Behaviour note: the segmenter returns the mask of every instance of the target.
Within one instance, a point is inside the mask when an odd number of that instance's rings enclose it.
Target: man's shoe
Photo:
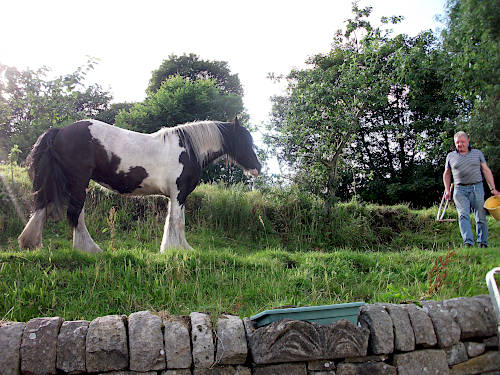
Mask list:
[[[472,247],[472,244],[468,243],[464,243],[463,246],[468,248]]]
[[[483,243],[480,243],[479,246],[479,248],[488,248],[488,245]]]

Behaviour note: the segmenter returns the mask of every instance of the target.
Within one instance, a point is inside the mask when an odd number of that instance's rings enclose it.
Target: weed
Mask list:
[[[429,288],[427,292],[427,296],[432,296],[444,285],[447,274],[447,268],[453,256],[456,255],[455,251],[449,251],[444,255],[439,257],[435,260],[434,265],[431,269],[429,273]]]

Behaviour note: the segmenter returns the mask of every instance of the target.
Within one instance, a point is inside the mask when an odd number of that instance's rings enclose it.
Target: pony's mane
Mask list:
[[[161,129],[158,133],[164,136],[168,134],[176,133],[189,139],[189,146],[201,165],[205,162],[210,155],[220,152],[223,148],[223,136],[219,128],[219,123],[214,121],[199,121],[175,126],[175,127]]]

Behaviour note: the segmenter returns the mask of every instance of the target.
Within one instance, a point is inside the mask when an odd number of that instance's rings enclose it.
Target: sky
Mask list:
[[[244,88],[244,104],[254,126],[266,123],[271,109],[270,97],[281,93],[282,87],[267,79],[268,73],[287,74],[293,68],[301,68],[309,56],[329,51],[336,30],[344,27],[344,21],[351,16],[351,0],[316,0],[302,1],[278,0],[274,1],[202,0],[164,1],[150,0],[131,1],[99,0],[76,1],[72,0],[4,0],[1,7],[0,26],[0,63],[22,69],[46,66],[52,69],[53,74],[66,74],[85,64],[89,56],[99,59],[99,63],[89,76],[88,83],[97,83],[111,92],[114,102],[133,102],[143,100],[151,74],[171,54],[196,53],[201,59],[227,61],[232,73],[237,73]],[[443,14],[445,0],[361,0],[360,6],[373,6],[373,20],[379,20],[381,16],[403,15],[406,19],[394,31],[415,35],[421,31],[440,27],[435,15]]]

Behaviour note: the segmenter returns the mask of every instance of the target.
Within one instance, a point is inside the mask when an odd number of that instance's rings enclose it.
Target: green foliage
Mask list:
[[[452,88],[462,99],[464,103],[461,113],[457,120],[457,128],[466,129],[471,135],[476,147],[481,148],[485,154],[489,165],[498,181],[500,174],[500,108],[500,0],[485,1],[475,0],[449,0],[447,4],[446,27],[443,31],[443,48],[450,56],[453,73],[453,78],[450,84]]]
[[[333,194],[347,201],[356,191],[367,201],[391,203],[408,202],[418,206],[431,203],[426,196],[425,200],[419,199],[423,191],[434,195],[441,185],[438,176],[442,159],[442,146],[450,118],[456,115],[453,96],[443,89],[443,82],[448,76],[445,57],[437,48],[435,38],[427,31],[415,37],[403,35],[392,36],[390,30],[373,27],[367,20],[372,8],[360,9],[353,5],[354,18],[347,21],[346,31],[337,33],[332,49],[327,55],[317,55],[309,60],[310,68],[291,72],[288,78],[288,96],[274,99],[273,115],[267,142],[276,146],[279,159],[285,161],[295,169],[294,181],[308,190],[331,201]],[[384,19],[382,23],[399,22],[400,17]]]
[[[159,90],[164,81],[171,77],[179,75],[192,81],[203,79],[212,79],[216,81],[216,86],[222,94],[232,94],[243,97],[243,90],[237,74],[231,74],[228,63],[224,61],[218,61],[200,60],[199,56],[193,54],[178,56],[171,54],[167,60],[164,60],[158,69],[154,71],[147,90],[148,96],[152,95]]]
[[[118,114],[122,111],[128,112],[132,108],[135,103],[130,103],[124,102],[126,103],[114,103],[109,106],[109,108],[99,112],[99,113],[92,118],[110,124],[115,124],[115,119]]]
[[[94,61],[90,60],[85,66],[78,68],[75,72],[52,79],[47,78],[50,69],[44,67],[34,71],[29,69],[20,72],[15,68],[0,64],[0,160],[5,160],[7,153],[16,143],[22,152],[21,159],[25,158],[38,136],[51,127],[60,127],[77,120],[95,115],[107,108],[111,98],[108,92],[103,91],[98,84],[87,86],[83,83],[89,70],[93,69]]]
[[[216,81],[211,79],[200,79],[195,81],[179,76],[175,76],[166,79],[162,84],[159,90],[149,96],[144,102],[135,104],[129,112],[121,111],[116,118],[116,125],[125,128],[146,133],[152,133],[164,127],[171,127],[182,123],[199,120],[230,120],[243,110],[241,97],[234,94],[222,94],[216,86]]]

